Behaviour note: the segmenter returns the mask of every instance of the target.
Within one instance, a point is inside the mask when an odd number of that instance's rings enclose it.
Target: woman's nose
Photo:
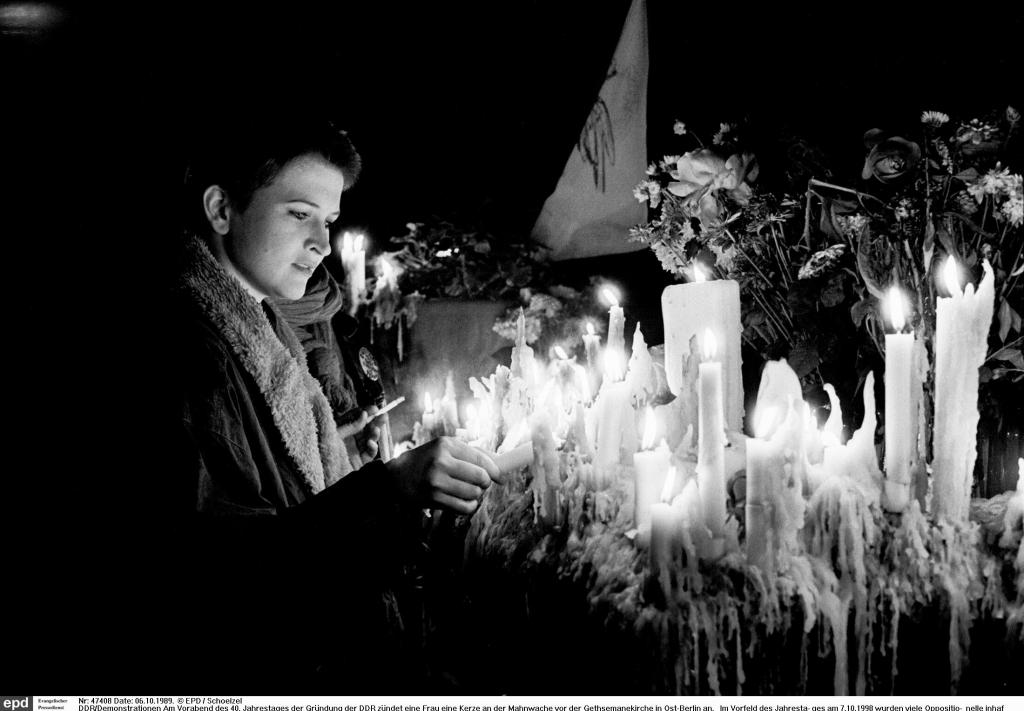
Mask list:
[[[329,229],[325,226],[321,224],[313,226],[312,233],[308,242],[309,248],[313,249],[319,254],[325,257],[329,255],[331,251],[330,236]]]

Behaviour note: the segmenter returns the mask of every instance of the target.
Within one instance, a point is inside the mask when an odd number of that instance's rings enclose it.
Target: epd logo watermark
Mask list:
[[[0,711],[32,711],[33,707],[32,696],[0,696]]]

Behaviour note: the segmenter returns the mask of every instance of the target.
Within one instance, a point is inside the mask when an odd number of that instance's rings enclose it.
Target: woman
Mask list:
[[[183,530],[182,563],[225,585],[195,590],[184,606],[185,614],[215,630],[212,647],[190,657],[185,670],[198,677],[243,678],[275,688],[274,679],[342,678],[367,689],[388,649],[379,645],[381,628],[367,622],[380,619],[370,611],[393,571],[403,528],[425,506],[471,515],[498,470],[487,456],[455,440],[443,438],[386,463],[374,461],[352,472],[326,397],[308,369],[302,346],[270,300],[303,298],[309,280],[330,252],[329,229],[340,213],[341,195],[358,178],[360,159],[346,135],[325,122],[295,118],[250,125],[246,134],[220,132],[193,165],[187,182],[192,230],[186,241],[177,301],[176,337],[182,435],[179,502],[194,513]]]

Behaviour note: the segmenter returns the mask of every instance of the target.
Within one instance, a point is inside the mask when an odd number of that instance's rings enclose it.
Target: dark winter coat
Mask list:
[[[215,260],[202,241],[189,241],[174,327],[181,434],[173,505],[186,514],[174,541],[179,563],[193,582],[181,588],[179,618],[195,639],[179,661],[189,678],[243,679],[250,694],[256,688],[283,693],[304,693],[285,681],[319,684],[330,669],[330,679],[370,679],[366,670],[383,635],[381,594],[397,567],[401,529],[407,514],[400,507],[398,489],[383,464],[376,462],[350,473],[327,400],[306,368],[304,352],[290,329],[268,302],[257,303]]]

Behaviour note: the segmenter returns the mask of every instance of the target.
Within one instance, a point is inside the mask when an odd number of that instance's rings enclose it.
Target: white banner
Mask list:
[[[553,259],[560,260],[629,252],[644,248],[641,244],[627,241],[629,227],[647,220],[647,207],[634,198],[633,189],[646,175],[646,117],[648,62],[648,39],[645,0],[633,0],[604,83],[554,191],[547,199],[532,231],[533,238],[551,249]]]

